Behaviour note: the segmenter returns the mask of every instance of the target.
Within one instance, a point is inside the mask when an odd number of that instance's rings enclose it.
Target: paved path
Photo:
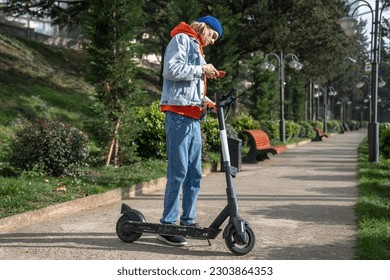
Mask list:
[[[299,146],[269,160],[252,165],[246,164],[242,166],[242,170],[234,180],[237,190],[241,216],[250,223],[256,235],[257,243],[250,254],[240,257],[234,257],[227,249],[220,234],[209,247],[207,242],[202,240],[188,240],[188,246],[177,248],[162,244],[152,235],[143,235],[139,241],[129,244],[120,241],[115,232],[115,225],[120,215],[120,206],[123,201],[141,211],[149,222],[158,222],[162,211],[163,190],[159,190],[140,197],[114,203],[23,227],[0,234],[0,259],[84,259],[154,259],[268,259],[273,260],[284,259],[288,260],[293,259],[305,260],[312,259],[353,259],[356,233],[356,219],[353,208],[357,198],[357,147],[366,135],[366,130],[361,130],[333,136],[321,142],[313,142]],[[204,177],[198,204],[198,222],[206,227],[225,205],[225,182],[223,173],[215,172]]]

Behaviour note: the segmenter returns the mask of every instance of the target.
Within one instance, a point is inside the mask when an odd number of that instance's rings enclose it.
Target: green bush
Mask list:
[[[219,130],[218,119],[214,117],[208,116],[201,123],[202,136],[203,146],[203,152],[205,152],[205,150],[209,150],[215,152],[219,152],[221,148],[220,147],[220,139]]]
[[[63,175],[65,173],[70,173],[73,167],[80,166],[88,156],[88,138],[86,134],[71,125],[56,121],[50,121],[38,120],[18,132],[14,141],[11,145],[10,164],[18,169],[29,171],[40,171],[55,176]]]
[[[347,124],[350,130],[355,130],[359,129],[361,124],[359,124],[361,123],[355,120],[349,120],[351,121],[346,121]]]
[[[272,141],[279,141],[280,137],[279,128],[279,121],[261,121],[260,124],[261,125],[261,129],[265,131],[267,134],[271,142]]]
[[[379,138],[380,144],[380,148],[379,148],[381,153],[384,157],[385,159],[389,159],[390,157],[390,123],[381,123],[379,129],[379,133],[380,137]]]
[[[341,125],[340,121],[336,120],[331,120],[327,121],[327,127],[328,133],[340,133],[341,131],[342,123]]]
[[[146,158],[159,158],[161,159],[166,157],[166,137],[164,123],[165,118],[164,113],[161,112],[159,106],[159,102],[155,101],[148,107],[139,107],[135,109],[136,121],[139,130],[138,135],[135,140],[135,144],[137,147],[137,152],[139,157]]]
[[[303,121],[298,123],[301,125],[300,137],[303,138],[307,138],[311,139],[315,138],[316,134],[316,133],[313,127],[310,123],[311,122]]]
[[[244,145],[249,142],[248,141],[248,135],[247,135],[241,132],[245,130],[256,129],[260,129],[260,125],[258,121],[256,121],[253,117],[246,113],[240,113],[228,120],[227,127],[227,132],[229,137],[242,139],[243,146]],[[233,131],[235,131],[236,135],[235,136]]]
[[[323,123],[324,122],[320,121],[316,120],[318,121],[311,121],[309,122],[313,128],[313,129],[318,128],[323,129]]]
[[[12,144],[12,140],[14,132],[8,127],[0,125],[0,163],[6,160],[9,152],[9,146],[11,142]]]
[[[137,147],[137,155],[143,158],[166,158],[166,137],[164,123],[165,116],[160,110],[158,101],[152,103],[150,107],[140,107],[135,110],[136,118],[136,124],[138,132],[138,136],[135,138],[134,143]],[[218,122],[217,118],[209,114],[201,123],[201,127],[203,146],[203,152],[209,151],[218,152],[220,151],[220,140]],[[228,135],[230,137],[236,136],[235,130],[229,125],[227,125]]]
[[[359,128],[368,128],[368,123],[370,122],[366,121],[362,121],[364,122],[361,122],[361,127]]]
[[[285,124],[286,140],[289,141],[293,140],[295,138],[299,137],[301,128],[300,125],[292,121],[286,121]]]
[[[253,118],[248,114],[246,113],[240,113],[232,118],[227,122],[232,125],[239,135],[243,130],[256,129],[260,129],[260,124]]]

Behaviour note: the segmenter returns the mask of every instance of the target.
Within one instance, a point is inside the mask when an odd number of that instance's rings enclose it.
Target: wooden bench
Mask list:
[[[246,130],[242,131],[250,137],[248,138],[250,145],[250,149],[247,155],[242,158],[242,163],[256,163],[259,161],[266,159],[270,159],[269,154],[276,155],[274,154],[279,154],[287,150],[287,146],[283,145],[271,146],[269,138],[267,134],[262,130]]]
[[[314,141],[322,141],[324,137],[326,138],[330,137],[326,134],[325,134],[321,128],[315,128],[316,133],[316,137],[313,139],[311,140]]]

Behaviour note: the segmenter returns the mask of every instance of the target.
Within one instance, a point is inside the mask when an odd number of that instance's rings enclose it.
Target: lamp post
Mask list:
[[[367,109],[367,106],[363,105],[359,106],[361,105],[355,107],[355,108],[358,112],[359,113],[360,111],[360,128],[362,128],[365,126],[363,125],[364,117],[363,119],[364,110]]]
[[[362,1],[358,0],[353,2],[349,5],[349,8],[356,3],[359,4],[354,10],[350,16],[343,17],[338,21],[347,36],[353,36],[357,31],[357,20],[353,16],[359,7],[366,7],[370,9],[372,19],[371,30],[371,62],[372,66],[371,73],[371,88],[372,100],[371,104],[372,108],[371,116],[371,120],[368,127],[368,140],[369,144],[368,159],[369,162],[379,162],[379,129],[377,109],[378,109],[377,101],[378,97],[378,67],[380,52],[380,30],[379,30],[382,18],[382,13],[386,6],[388,6],[388,2],[383,1],[380,8],[379,0],[375,0],[375,7],[373,8],[368,1]]]
[[[344,97],[335,103],[338,105],[340,105],[340,121],[343,126],[347,119],[347,117],[346,117],[348,113],[348,108],[346,108],[346,105],[351,105],[352,103],[349,99],[348,97]]]
[[[332,96],[333,96],[337,95],[337,91],[332,87],[323,87],[316,85],[315,86],[315,87],[320,97],[322,94],[323,98],[323,129],[324,133],[327,133],[327,95]]]
[[[364,96],[363,101],[364,103],[368,103],[369,101],[369,123],[371,123],[372,119],[371,115],[372,111],[371,98],[371,89],[369,85],[370,85],[370,77],[367,75],[363,75],[358,79],[360,80],[356,83],[356,87],[358,88],[362,88],[365,84],[367,86],[367,90],[368,90],[367,94]],[[368,141],[370,140],[369,138]]]
[[[315,94],[314,92],[313,97],[317,99],[317,107],[316,116],[315,120],[317,121],[320,113],[320,96],[323,94],[317,90],[315,90]]]
[[[261,65],[261,68],[265,70],[271,71],[271,72],[275,70],[276,66],[270,63],[268,59],[271,56],[275,57],[278,61],[279,74],[280,94],[280,116],[279,127],[280,141],[285,143],[285,130],[284,107],[284,100],[285,78],[285,67],[286,59],[290,57],[292,60],[288,63],[290,67],[298,71],[302,69],[303,64],[299,62],[296,55],[291,53],[284,56],[283,52],[279,51],[279,55],[273,52],[266,54],[264,61]]]
[[[364,96],[363,102],[365,103],[369,102],[369,121],[371,124],[372,120],[372,107],[373,109],[372,103],[372,99],[370,83],[370,76],[366,75],[362,75],[359,79],[360,80],[356,83],[356,87],[360,89],[361,88],[365,85],[367,86],[367,91],[368,89],[367,95]],[[378,77],[378,83],[377,87],[380,88],[384,87],[386,84],[386,82],[380,77]],[[379,104],[379,97],[378,95],[377,101]]]

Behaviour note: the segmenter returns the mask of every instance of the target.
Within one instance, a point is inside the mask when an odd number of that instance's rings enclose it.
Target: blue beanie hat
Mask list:
[[[221,37],[223,32],[222,27],[220,23],[217,18],[216,18],[212,16],[206,16],[196,19],[197,22],[203,22],[207,24],[217,31],[219,35],[219,39]]]

